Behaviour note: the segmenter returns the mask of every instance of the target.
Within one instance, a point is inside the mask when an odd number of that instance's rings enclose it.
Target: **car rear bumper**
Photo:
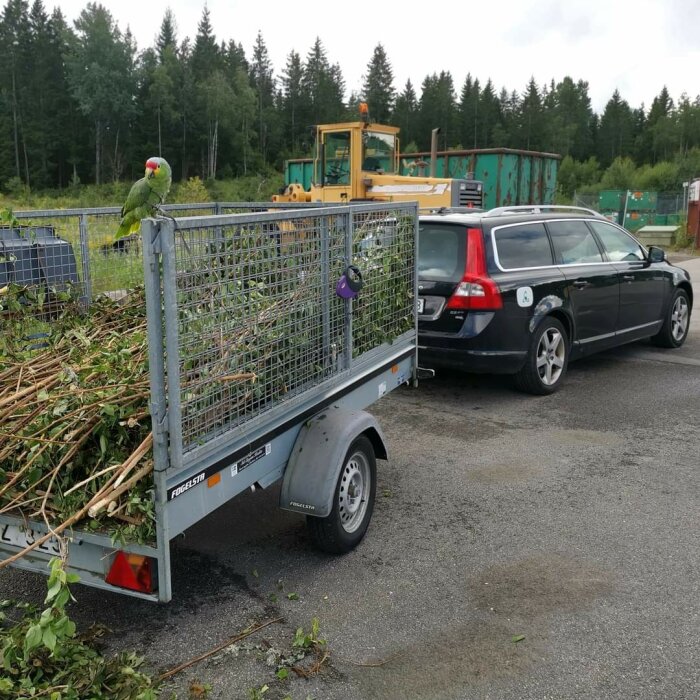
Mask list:
[[[418,360],[421,367],[433,369],[438,367],[456,369],[466,372],[496,374],[513,374],[519,371],[525,363],[527,351],[491,351],[449,347],[439,347],[423,344],[419,337],[418,354]]]

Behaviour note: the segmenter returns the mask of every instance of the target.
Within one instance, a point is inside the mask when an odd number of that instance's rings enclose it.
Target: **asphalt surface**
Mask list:
[[[693,699],[700,696],[700,313],[695,314],[685,347],[667,352],[642,342],[572,364],[563,390],[548,398],[517,394],[507,378],[442,373],[414,389],[397,389],[372,407],[388,439],[390,461],[379,463],[379,482],[374,517],[364,542],[343,558],[320,555],[311,549],[301,517],[277,510],[278,487],[238,497],[177,540],[173,545],[174,601],[164,607],[77,586],[73,614],[81,626],[100,621],[113,631],[105,637],[108,650],[129,648],[145,655],[150,666],[160,672],[209,650],[255,622],[284,618],[238,644],[174,676],[168,687],[185,699],[193,682],[211,684],[210,698],[250,698],[252,689],[268,684],[264,698],[333,700],[639,698]],[[318,675],[277,680],[274,665],[277,652],[291,654],[295,629],[308,630],[317,616],[328,654]],[[5,570],[0,571],[0,598],[42,599],[46,580],[37,575]],[[700,282],[700,258],[683,263]]]

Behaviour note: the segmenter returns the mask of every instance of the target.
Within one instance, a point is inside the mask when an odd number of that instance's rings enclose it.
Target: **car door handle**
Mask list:
[[[628,281],[630,282],[635,280],[635,276],[633,275],[623,275],[622,278],[624,281]]]
[[[591,283],[585,280],[577,280],[573,282],[573,286],[578,289],[582,289],[588,287]]]

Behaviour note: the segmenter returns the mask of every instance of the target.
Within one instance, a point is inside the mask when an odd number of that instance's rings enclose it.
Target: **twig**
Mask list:
[[[105,494],[103,489],[100,500],[93,502],[88,511],[89,517],[93,518],[102,510],[109,505],[110,502],[115,500],[130,488],[142,478],[152,471],[153,467],[153,463],[149,462],[119,487],[109,491]]]
[[[152,446],[153,440],[153,436],[151,431],[138,447],[125,462],[121,465],[119,475],[114,483],[114,489],[118,488],[126,478],[129,473],[133,468]]]
[[[278,617],[252,627],[222,643],[207,652],[179,665],[168,671],[160,675],[157,680],[160,682],[169,678],[183,670],[209,657],[231,645],[272,624],[283,622],[284,617]]]
[[[325,652],[322,658],[313,665],[308,670],[302,667],[298,666],[292,666],[291,669],[293,671],[299,676],[305,678],[309,678],[317,675],[320,671],[322,665],[326,660],[329,656],[329,652]]]
[[[6,559],[0,561],[0,569],[4,568],[33,550],[53,537],[59,535],[65,530],[84,517],[88,512],[93,503],[103,497],[105,490],[111,485],[112,481],[115,476],[113,475],[105,486],[84,506],[62,523],[43,536],[36,540],[19,552]]]
[[[67,496],[93,480],[107,473],[116,469],[118,469],[123,465],[117,464],[105,468],[93,474],[87,478],[76,484],[69,489],[63,493],[63,496]]]
[[[333,657],[339,660],[359,667],[365,667],[372,668],[381,667],[394,660],[400,656],[400,653],[397,653],[381,661],[375,662],[358,662],[338,656]]]
[[[227,375],[219,377],[219,381],[232,381],[245,380],[252,379],[254,382],[257,378],[257,374],[250,372],[248,373],[242,373],[231,375]]]

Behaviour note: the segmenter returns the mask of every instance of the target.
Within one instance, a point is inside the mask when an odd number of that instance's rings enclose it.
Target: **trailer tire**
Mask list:
[[[322,551],[334,554],[344,554],[355,548],[364,537],[372,515],[376,491],[376,459],[372,441],[363,433],[352,442],[345,456],[335,489],[331,513],[325,517],[307,516],[307,525],[310,536],[315,546]]]

